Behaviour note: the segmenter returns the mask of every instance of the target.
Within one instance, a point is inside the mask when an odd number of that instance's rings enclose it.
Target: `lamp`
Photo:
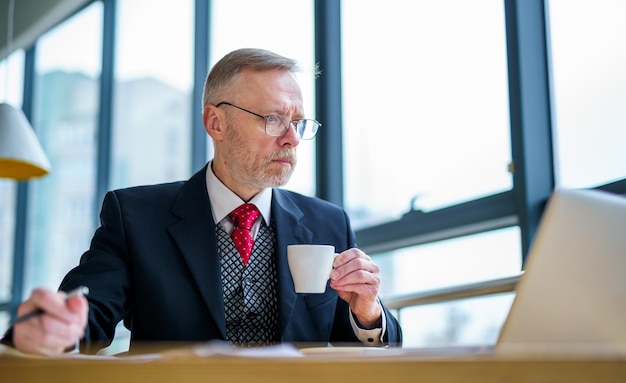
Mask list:
[[[25,116],[21,110],[17,109],[6,103],[0,103],[0,177],[22,180],[35,177],[40,177],[45,175],[50,171],[51,166],[42,149],[33,130]]]
[[[6,103],[0,103],[0,177],[22,180],[46,175],[52,167],[44,153],[30,124],[22,111]],[[10,0],[8,13],[7,49],[7,68],[6,73],[7,93],[8,95],[8,71],[9,67],[8,58],[11,52],[13,14],[14,6],[14,0]]]

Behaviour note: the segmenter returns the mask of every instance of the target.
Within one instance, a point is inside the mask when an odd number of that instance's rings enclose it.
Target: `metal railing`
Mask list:
[[[445,302],[449,301],[511,292],[515,291],[517,285],[523,273],[517,275],[505,278],[486,281],[432,290],[424,292],[394,296],[383,296],[382,299],[387,308],[397,310],[414,306]]]

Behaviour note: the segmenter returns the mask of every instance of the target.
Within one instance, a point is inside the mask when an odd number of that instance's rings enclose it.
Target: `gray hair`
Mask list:
[[[234,86],[239,74],[244,68],[248,68],[261,71],[275,69],[280,69],[288,71],[292,73],[296,73],[302,70],[297,61],[277,54],[267,50],[250,48],[246,48],[233,51],[229,53],[217,62],[210,71],[205,81],[202,104],[203,108],[212,103],[219,102],[216,97],[224,97],[224,94],[233,86]]]

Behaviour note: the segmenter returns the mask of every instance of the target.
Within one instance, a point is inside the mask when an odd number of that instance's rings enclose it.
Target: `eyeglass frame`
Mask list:
[[[304,119],[292,120],[288,116],[280,115],[270,115],[264,116],[251,111],[226,101],[223,101],[216,104],[215,107],[219,107],[225,105],[233,107],[258,117],[263,119],[265,123],[264,130],[265,134],[272,137],[281,137],[285,135],[292,123],[297,134],[300,139],[309,140],[314,138],[318,130],[322,127],[321,123],[313,119]],[[282,133],[276,135],[268,133],[267,126],[269,117],[279,117],[282,123],[286,118],[289,122],[289,123],[285,125]],[[304,138],[298,128],[298,124],[304,121],[303,130],[307,122],[312,122],[316,128],[310,138]]]

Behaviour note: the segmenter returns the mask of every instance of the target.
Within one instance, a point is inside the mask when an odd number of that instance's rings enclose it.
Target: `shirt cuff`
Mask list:
[[[367,346],[380,347],[385,346],[383,340],[386,330],[386,317],[385,312],[379,301],[378,304],[381,308],[381,315],[382,327],[375,328],[371,329],[364,329],[360,327],[355,320],[354,315],[350,309],[348,314],[350,319],[350,322],[354,332],[357,337],[363,344]]]

